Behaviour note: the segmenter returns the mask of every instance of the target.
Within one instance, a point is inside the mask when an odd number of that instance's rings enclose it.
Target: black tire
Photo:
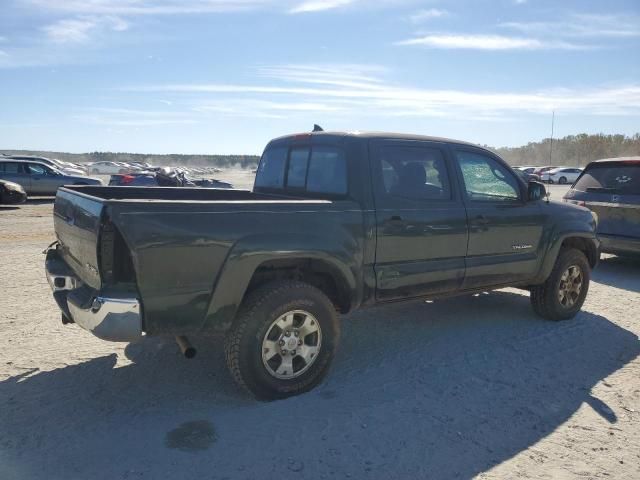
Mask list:
[[[579,312],[586,298],[589,286],[591,271],[590,265],[584,253],[576,249],[561,249],[551,274],[543,284],[532,287],[530,299],[535,312],[545,319],[557,321],[571,319]],[[563,305],[560,300],[559,295],[563,275],[573,267],[579,268],[582,276],[580,293],[571,305]]]
[[[298,281],[278,281],[262,286],[250,294],[241,306],[235,321],[225,340],[225,352],[228,367],[235,381],[259,400],[276,400],[300,394],[312,389],[320,383],[330,368],[340,338],[340,325],[335,307],[323,292],[312,286]],[[306,370],[297,377],[284,379],[276,377],[269,372],[263,361],[263,342],[275,321],[286,313],[301,310],[309,313],[316,319],[321,331],[321,344],[316,357]]]
[[[562,176],[561,178],[560,176],[558,183],[562,185],[563,185],[567,183],[567,181],[566,177]]]

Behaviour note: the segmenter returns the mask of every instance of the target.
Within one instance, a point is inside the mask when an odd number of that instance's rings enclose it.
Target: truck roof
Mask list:
[[[468,142],[447,138],[441,137],[389,132],[369,131],[323,131],[319,132],[305,132],[294,134],[290,134],[275,138],[272,142],[280,141],[290,139],[299,139],[305,137],[311,137],[315,136],[322,137],[351,137],[373,139],[413,140],[449,143],[485,148],[479,145]]]

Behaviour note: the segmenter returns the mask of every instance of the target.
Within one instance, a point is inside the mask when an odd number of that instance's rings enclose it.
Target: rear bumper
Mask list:
[[[56,250],[48,250],[46,261],[46,276],[54,297],[67,323],[74,323],[98,337],[104,340],[119,342],[129,342],[138,339],[142,334],[142,314],[140,302],[136,297],[120,294],[99,292],[83,284],[60,257]]]
[[[617,236],[613,235],[597,234],[601,242],[601,249],[603,253],[620,254],[640,254],[640,238],[636,238]]]

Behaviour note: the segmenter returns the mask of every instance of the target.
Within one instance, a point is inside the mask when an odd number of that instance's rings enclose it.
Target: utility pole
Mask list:
[[[552,165],[552,159],[553,143],[554,129],[555,111],[552,111],[551,135],[550,142],[549,164],[550,165]]]

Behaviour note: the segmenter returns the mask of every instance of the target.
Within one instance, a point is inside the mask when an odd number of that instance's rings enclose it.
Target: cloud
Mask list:
[[[487,118],[522,113],[547,114],[554,110],[567,114],[596,115],[640,115],[640,84],[586,89],[553,89],[525,92],[490,92],[441,89],[429,89],[391,84],[382,78],[373,78],[356,87],[339,85],[344,76],[331,69],[326,70],[323,77],[316,82],[312,79],[307,82],[292,82],[288,67],[280,78],[274,75],[269,83],[257,85],[227,84],[182,84],[150,85],[124,88],[128,91],[196,95],[203,108],[220,113],[234,114],[251,112],[251,105],[255,103],[257,111],[277,116],[288,115],[295,110],[295,105],[306,112],[339,115],[370,116],[380,115],[467,118],[471,116]],[[333,74],[335,81],[328,81]]]
[[[185,14],[214,13],[220,12],[239,11],[255,8],[274,3],[273,0],[23,0],[23,2],[34,6],[43,9],[75,14],[98,15],[162,15]]]
[[[305,13],[322,11],[329,10],[341,7],[351,4],[358,0],[310,0],[293,7],[290,11],[290,13]]]
[[[395,44],[406,46],[422,46],[431,48],[446,49],[494,50],[534,50],[551,49],[574,50],[587,48],[582,46],[566,42],[552,41],[543,41],[535,38],[517,37],[498,35],[492,35],[476,34],[478,35],[449,33],[450,34],[437,34],[421,36],[398,42]]]
[[[52,24],[42,28],[48,39],[56,43],[83,43],[89,40],[91,32],[98,30],[103,30],[122,31],[127,30],[129,26],[127,22],[117,17],[109,16],[99,17],[89,16],[60,20]]]
[[[410,15],[409,20],[413,23],[420,23],[431,19],[444,17],[449,15],[449,12],[441,9],[432,8],[430,9],[426,9],[420,10]]]
[[[632,15],[609,14],[605,15],[584,14],[574,13],[562,21],[514,22],[503,22],[498,26],[514,30],[524,33],[545,36],[552,36],[556,38],[571,37],[631,37],[640,36],[640,17]]]

